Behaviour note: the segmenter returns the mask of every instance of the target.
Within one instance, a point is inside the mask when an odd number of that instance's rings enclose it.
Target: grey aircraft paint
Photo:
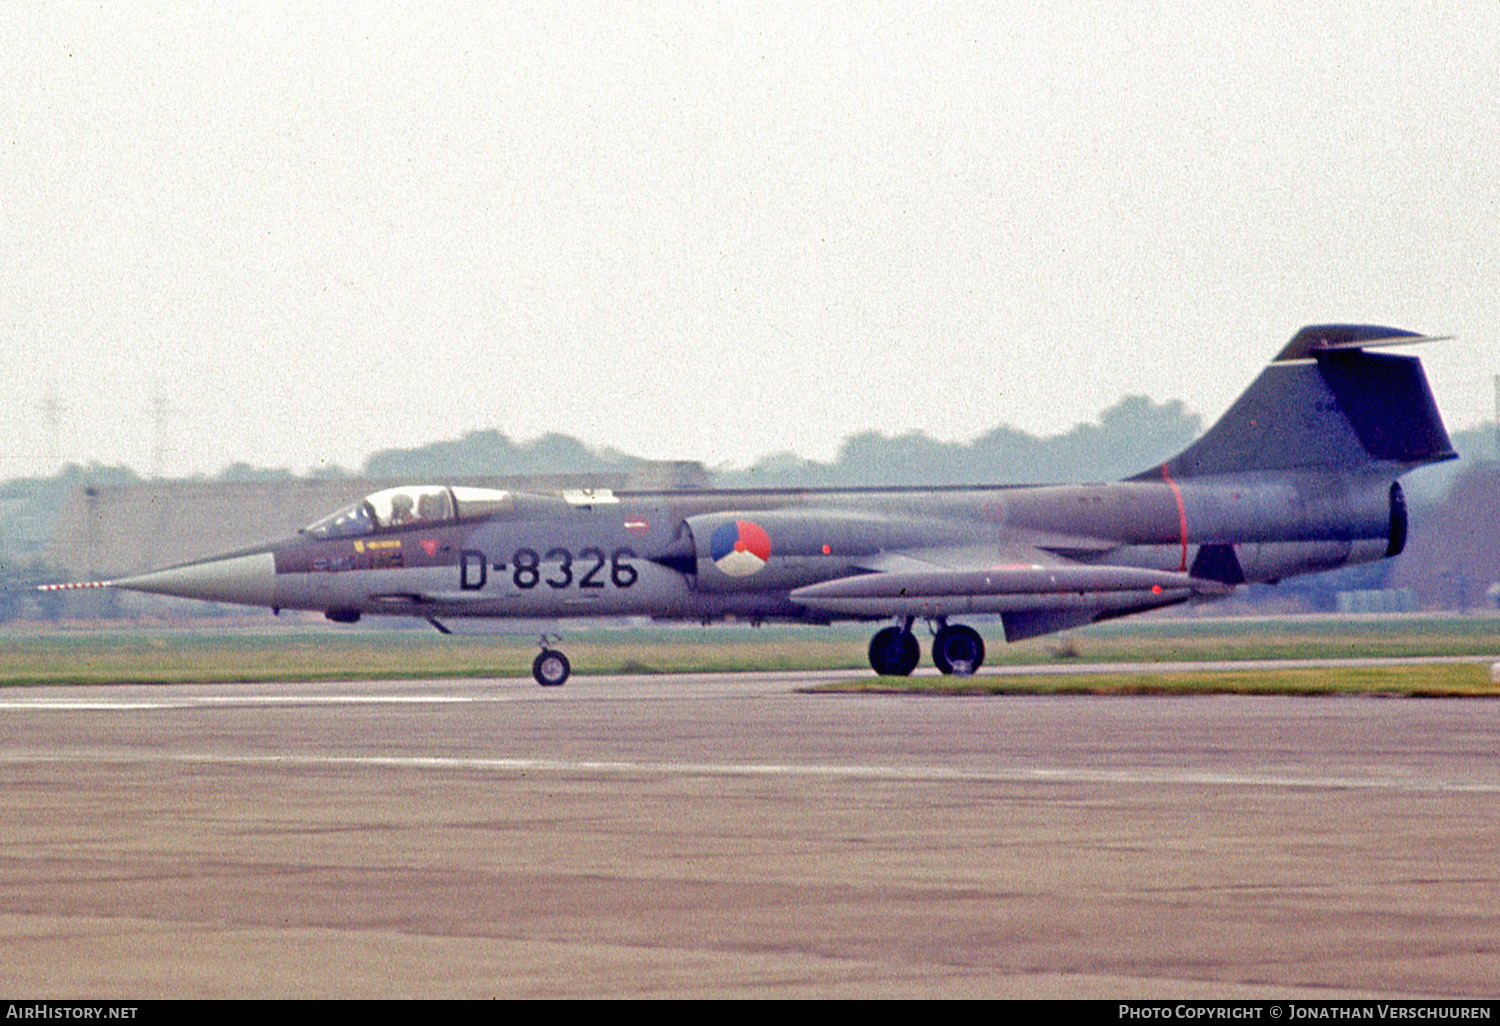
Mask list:
[[[1179,455],[1126,481],[1091,485],[869,489],[527,494],[427,485],[381,491],[277,544],[111,582],[115,587],[215,601],[320,611],[342,623],[368,615],[416,616],[439,626],[462,616],[538,619],[632,615],[708,622],[726,617],[819,623],[842,619],[891,620],[870,642],[870,664],[881,674],[909,674],[921,657],[911,626],[920,617],[934,624],[932,659],[943,672],[972,673],[983,663],[983,639],[950,617],[997,614],[1010,641],[1187,601],[1225,596],[1237,586],[1393,556],[1405,542],[1408,515],[1397,478],[1418,465],[1456,458],[1417,358],[1368,352],[1367,348],[1428,340],[1411,332],[1362,324],[1304,327],[1214,427]],[[545,642],[533,669],[540,684],[562,684],[569,672],[568,660]]]

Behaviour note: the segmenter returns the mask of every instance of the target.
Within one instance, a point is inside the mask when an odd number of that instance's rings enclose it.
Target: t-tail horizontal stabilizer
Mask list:
[[[1318,470],[1351,471],[1375,467],[1397,475],[1423,464],[1456,458],[1418,358],[1367,352],[1369,348],[1438,340],[1400,329],[1368,325],[1317,325],[1303,328],[1208,432],[1164,466],[1173,479],[1266,470]],[[1138,480],[1161,478],[1162,466],[1136,475]]]

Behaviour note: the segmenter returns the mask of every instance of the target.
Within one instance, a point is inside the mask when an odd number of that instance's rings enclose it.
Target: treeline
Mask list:
[[[1037,483],[1066,483],[1117,480],[1153,468],[1191,443],[1206,428],[1201,417],[1186,410],[1180,401],[1159,403],[1142,396],[1128,396],[1101,413],[1095,423],[1079,424],[1061,435],[1042,437],[1001,425],[968,442],[943,442],[921,432],[893,436],[867,431],[845,439],[833,460],[822,463],[788,451],[767,456],[746,468],[720,467],[707,470],[712,486],[728,488]],[[320,478],[393,478],[422,481],[475,476],[628,473],[651,462],[608,448],[593,448],[571,436],[554,432],[529,441],[515,441],[496,429],[474,430],[457,439],[378,451],[353,471],[329,464],[300,476]],[[1495,426],[1488,423],[1450,435],[1462,460],[1419,470],[1407,479],[1407,490],[1417,502],[1434,502],[1442,497],[1463,465],[1497,459]],[[114,484],[141,480],[129,467],[70,466],[51,479],[0,484],[0,498],[19,489],[61,500],[79,483]],[[259,468],[239,461],[214,475],[195,479],[231,482],[296,478],[291,469]]]
[[[793,453],[772,454],[745,468],[723,467],[708,470],[712,485],[725,488],[914,485],[1111,480],[1145,470],[1181,449],[1202,431],[1202,420],[1177,401],[1161,404],[1133,395],[1102,412],[1097,423],[1081,424],[1060,435],[1042,438],[1009,426],[997,427],[970,442],[942,442],[920,432],[891,436],[869,431],[847,438],[832,461],[821,462]],[[354,476],[432,480],[483,475],[534,475],[629,472],[648,462],[613,449],[595,449],[568,435],[553,433],[521,443],[496,430],[476,430],[457,439],[379,451],[352,475],[337,468],[324,468],[318,476]],[[293,474],[236,464],[218,475],[220,480],[258,480]]]
[[[1095,423],[1079,424],[1061,435],[1042,437],[1001,425],[968,442],[944,442],[919,432],[891,436],[869,431],[845,439],[834,459],[824,462],[789,453],[770,455],[745,468],[710,468],[707,481],[715,487],[738,488],[1077,482],[1114,480],[1150,469],[1188,445],[1203,429],[1202,419],[1178,402],[1159,403],[1133,395],[1104,410]],[[520,443],[495,430],[476,430],[458,439],[375,452],[355,471],[328,465],[302,476],[330,478],[363,477],[434,481],[466,476],[630,473],[649,462],[612,449],[596,449],[558,432]],[[128,484],[144,480],[128,466],[68,465],[50,477],[0,481],[0,568],[14,571],[42,556],[63,504],[79,487]],[[1404,480],[1409,499],[1418,507],[1439,503],[1464,465],[1496,459],[1496,432],[1490,423],[1451,435],[1462,461],[1422,469]],[[202,481],[289,480],[299,476],[290,469],[262,468],[239,462]]]
[[[787,452],[770,455],[745,468],[710,467],[708,477],[714,487],[747,488],[1088,482],[1116,480],[1151,469],[1190,444],[1206,426],[1179,401],[1161,403],[1131,395],[1101,413],[1097,422],[1077,425],[1063,434],[1043,438],[1009,426],[999,426],[968,442],[943,442],[921,432],[892,436],[870,431],[847,437],[832,460],[823,462]],[[411,448],[382,450],[369,457],[358,476],[434,480],[463,476],[631,472],[647,462],[612,449],[594,449],[570,436],[554,433],[526,442],[516,442],[497,430],[480,430],[456,439]],[[1420,471],[1407,480],[1415,502],[1436,502],[1446,491],[1460,466],[1449,464]],[[1494,428],[1483,425],[1451,436],[1465,462],[1494,459]],[[249,468],[241,468],[231,479],[247,479]]]
[[[577,474],[627,471],[644,461],[610,449],[594,450],[577,439],[560,433],[550,433],[529,442],[516,442],[497,430],[481,430],[471,432],[456,440],[437,442],[412,448],[396,448],[379,451],[366,460],[361,476],[383,478],[438,479],[467,476]]]
[[[823,464],[788,452],[770,456],[743,470],[718,470],[715,483],[723,487],[814,487],[1019,483],[1058,483],[1113,480],[1146,470],[1183,448],[1202,431],[1202,418],[1185,410],[1180,401],[1159,404],[1140,396],[1130,396],[1104,411],[1096,424],[1080,424],[1060,436],[1040,437],[1006,426],[997,427],[970,442],[943,442],[919,432],[892,437],[869,431],[846,439],[834,460]]]

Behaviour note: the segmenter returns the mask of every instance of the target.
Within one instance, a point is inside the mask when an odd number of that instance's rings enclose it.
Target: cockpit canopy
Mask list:
[[[363,536],[381,531],[413,526],[436,526],[456,521],[512,512],[515,500],[509,491],[459,486],[421,485],[397,487],[376,492],[304,528],[302,533],[318,538],[342,538]]]

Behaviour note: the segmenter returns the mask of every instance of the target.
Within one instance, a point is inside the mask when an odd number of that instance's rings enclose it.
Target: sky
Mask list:
[[[1212,421],[1302,324],[1353,320],[1457,337],[1421,351],[1450,430],[1493,418],[1500,350],[1500,3],[1356,2],[723,3],[216,3],[0,5],[0,320],[12,366],[0,378],[0,477],[50,472],[62,461],[131,465],[143,474],[211,474],[236,461],[297,471],[359,467],[369,453],[496,429],[520,441],[556,431],[637,456],[741,467],[777,451],[828,460],[844,438],[865,430],[967,441],[1003,423],[1044,436],[1063,432],[1132,394],[1179,401]]]

